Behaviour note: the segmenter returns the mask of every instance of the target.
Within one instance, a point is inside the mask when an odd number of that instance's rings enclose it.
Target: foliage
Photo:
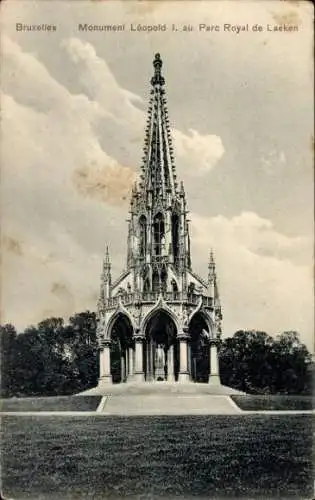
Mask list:
[[[65,326],[63,318],[49,318],[42,321],[35,327],[29,327],[22,333],[18,335],[13,325],[5,325],[0,327],[2,360],[1,367],[1,395],[6,397],[11,396],[29,396],[67,394],[79,392],[96,385],[98,372],[97,363],[96,320],[95,314],[88,311],[70,317],[69,323]]]
[[[285,332],[274,338],[262,331],[245,331],[241,330],[236,332],[232,338],[228,338],[223,341],[220,350],[220,369],[222,383],[248,393],[259,394],[294,394],[311,393],[311,375],[309,370],[311,358],[306,346],[300,342],[298,333],[293,331]]]
[[[94,313],[88,311],[73,315],[65,325],[63,318],[48,318],[18,334],[15,328],[10,323],[0,327],[1,353],[1,395],[5,397],[14,396],[48,396],[73,394],[97,385],[98,371],[98,362],[96,332],[96,317]],[[233,337],[223,340],[220,349],[220,369],[222,383],[248,393],[257,394],[311,394],[311,386],[310,355],[305,345],[300,342],[298,334],[294,331],[286,332],[274,338],[264,332],[239,330]],[[208,345],[202,343],[195,348],[196,365],[195,376],[198,381],[207,381],[209,372]],[[118,344],[114,342],[112,348],[111,364],[114,381],[120,381],[120,357]]]

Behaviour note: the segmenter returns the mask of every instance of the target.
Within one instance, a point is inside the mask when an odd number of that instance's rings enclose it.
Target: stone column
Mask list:
[[[148,341],[146,343],[146,369],[145,378],[146,382],[150,381],[150,345]]]
[[[126,370],[125,368],[126,376],[126,382],[128,382],[129,378],[129,348],[127,347],[125,351],[125,356]]]
[[[139,336],[135,336],[135,366],[134,381],[139,383],[144,381],[143,359],[143,348],[144,336],[138,335]]]
[[[178,336],[179,344],[180,368],[179,369],[178,382],[184,383],[189,381],[188,366],[188,337],[185,335],[180,335]]]
[[[209,359],[210,365],[209,380],[209,384],[214,385],[219,385],[221,384],[219,372],[219,368],[218,349],[217,350],[218,344],[218,340],[214,339],[210,339],[209,346]]]
[[[151,381],[153,382],[155,379],[155,362],[154,364],[155,356],[155,343],[151,340],[150,354],[151,368]]]
[[[174,366],[174,347],[172,344],[169,348],[167,356],[168,368],[168,380],[169,382],[173,382],[175,381]]]
[[[153,382],[154,380],[154,347],[153,342],[154,341],[150,340],[149,346],[150,352],[149,350],[150,360],[150,381]]]
[[[129,347],[128,351],[129,365],[129,375],[128,379],[131,381],[133,380],[134,374],[134,351],[132,347]]]
[[[126,372],[125,368],[126,368],[124,352],[121,352],[121,382],[125,382],[126,380]]]
[[[188,344],[188,371],[189,379],[192,380],[192,375],[191,358],[191,346],[189,342]]]
[[[107,384],[111,384],[112,383],[112,379],[110,367],[110,349],[111,341],[109,340],[104,340],[101,342],[100,359],[100,370],[99,385]]]

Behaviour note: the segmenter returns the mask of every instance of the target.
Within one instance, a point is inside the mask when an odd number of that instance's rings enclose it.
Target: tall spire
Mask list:
[[[210,297],[214,299],[215,299],[216,293],[216,276],[215,263],[214,258],[213,249],[211,249],[209,258],[208,271],[208,292]]]
[[[112,279],[111,278],[111,266],[108,247],[106,244],[106,248],[105,255],[103,261],[103,270],[101,280],[101,286],[102,294],[105,298],[109,298]]]
[[[174,159],[174,152],[171,137],[171,133],[164,87],[165,80],[161,72],[163,64],[159,53],[156,53],[153,63],[154,69],[154,74],[151,80],[151,95],[149,103],[148,113],[143,152],[143,163],[141,168],[142,172],[140,177],[141,181],[140,187],[147,192],[151,189],[154,205],[154,201],[162,198],[166,198],[167,193],[175,194],[177,191],[177,186]]]
[[[110,262],[109,252],[108,245],[106,245],[105,257],[104,258],[103,265],[103,269],[106,270],[110,270],[111,265]]]

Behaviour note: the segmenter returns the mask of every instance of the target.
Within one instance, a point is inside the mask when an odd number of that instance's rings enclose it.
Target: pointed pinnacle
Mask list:
[[[209,268],[214,268],[215,264],[214,257],[213,249],[211,248],[210,252],[209,261]]]
[[[105,258],[105,263],[109,263],[109,250],[108,245],[106,245]]]

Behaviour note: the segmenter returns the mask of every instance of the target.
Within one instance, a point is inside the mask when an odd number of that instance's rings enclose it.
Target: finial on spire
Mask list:
[[[110,268],[110,264],[109,249],[107,244],[106,247],[104,261],[104,268]]]
[[[208,264],[209,271],[210,269],[214,270],[215,266],[214,253],[212,248],[211,247],[209,258],[209,266]]]
[[[214,263],[214,257],[213,248],[211,248],[210,253],[210,257],[209,259],[210,263]]]
[[[163,76],[161,74],[161,70],[163,63],[162,61],[159,53],[156,53],[155,56],[153,63],[154,69],[154,75],[151,80],[151,84],[154,86],[157,85],[161,85],[161,86],[165,84],[165,80]]]

